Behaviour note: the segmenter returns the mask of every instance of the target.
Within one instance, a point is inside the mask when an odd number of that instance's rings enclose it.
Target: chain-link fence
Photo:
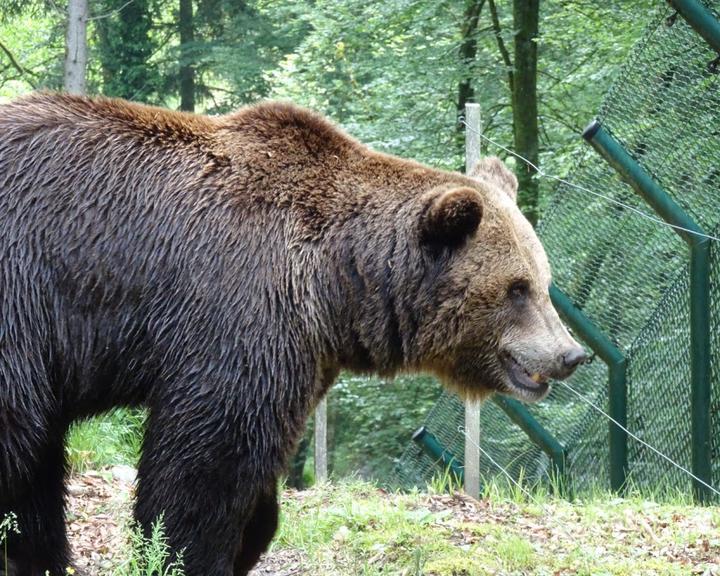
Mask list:
[[[627,428],[682,466],[692,470],[691,398],[690,277],[688,247],[676,230],[662,223],[653,211],[601,156],[587,145],[567,181],[558,187],[538,231],[552,262],[555,283],[573,303],[620,350],[627,363]],[[707,234],[717,236],[720,223],[720,67],[717,53],[672,7],[659,6],[644,35],[610,87],[597,119],[632,158]],[[593,487],[610,488],[609,421],[563,386],[555,386],[548,400],[528,410],[567,449],[569,475],[577,491]],[[481,447],[513,476],[535,481],[548,477],[550,459],[491,401],[481,407]],[[712,240],[710,273],[711,365],[711,484],[720,485],[720,281],[717,242]],[[689,490],[692,478],[632,438],[628,440],[628,482],[655,491],[666,488]],[[465,410],[458,399],[446,393],[426,418],[425,425],[450,452],[462,459],[464,438],[460,430]],[[577,371],[568,384],[605,410],[608,405],[608,368],[599,360]],[[397,470],[402,484],[424,484],[438,471],[437,462],[417,445],[410,443]],[[501,473],[487,458],[482,458],[482,470],[489,476]],[[720,1],[708,1],[703,4],[718,20]]]

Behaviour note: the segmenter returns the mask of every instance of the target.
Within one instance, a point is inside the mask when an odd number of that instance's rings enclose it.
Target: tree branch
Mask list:
[[[16,59],[10,50],[0,40],[0,50],[5,53],[13,67],[23,76],[28,76],[32,74],[29,70],[25,69]],[[36,84],[30,79],[26,77],[26,80],[30,85],[34,90],[36,88]]]
[[[502,32],[498,16],[497,8],[494,0],[488,0],[493,28],[497,44],[503,60],[507,69],[508,80],[510,91],[512,94],[514,90],[514,81],[513,64],[506,46],[502,37]]]

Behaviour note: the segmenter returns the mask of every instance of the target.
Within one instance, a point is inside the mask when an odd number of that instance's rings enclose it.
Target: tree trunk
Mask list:
[[[64,87],[67,92],[73,94],[86,94],[86,84],[85,75],[87,59],[87,30],[88,4],[87,0],[69,0],[68,7],[68,18],[66,38],[66,46],[64,72]]]
[[[467,0],[461,34],[462,39],[459,51],[461,65],[467,74],[458,84],[458,91],[457,112],[459,117],[464,114],[466,103],[473,101],[475,96],[470,68],[475,60],[477,52],[477,44],[476,33],[479,19],[485,0]],[[464,135],[466,127],[459,123],[458,128],[459,135],[458,147],[464,146]],[[467,167],[463,166],[460,170],[465,171]]]
[[[463,25],[461,33],[462,41],[460,46],[459,53],[462,65],[465,69],[469,68],[475,60],[477,52],[477,42],[475,34],[477,29],[480,14],[482,10],[485,0],[470,0],[466,6]],[[472,83],[472,78],[468,70],[468,75],[459,82],[458,91],[458,101],[457,106],[458,114],[464,114],[465,106],[466,102],[471,102],[474,98],[474,89]]]
[[[513,105],[513,115],[514,147],[516,152],[537,166],[539,162],[539,136],[537,102],[537,46],[539,11],[539,0],[513,0],[513,13],[515,33],[515,48],[512,101]],[[523,162],[518,160],[516,171],[519,183],[519,193],[518,202],[527,217],[534,226],[537,222],[539,189],[538,182],[533,176],[535,171]]]
[[[194,40],[193,9],[192,0],[179,0],[179,23],[180,45],[180,69],[179,73],[180,93],[181,100],[180,109],[186,111],[195,111],[195,73],[193,65],[192,44]]]

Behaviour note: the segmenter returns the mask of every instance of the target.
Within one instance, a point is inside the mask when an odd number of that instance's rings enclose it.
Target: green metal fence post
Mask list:
[[[462,462],[446,448],[439,441],[424,425],[413,434],[412,439],[416,443],[434,460],[439,463],[441,462],[445,470],[450,470],[460,484],[464,484],[464,472]]]
[[[566,473],[566,467],[567,453],[565,447],[535,419],[528,409],[521,402],[505,396],[495,395],[491,398],[507,415],[510,419],[522,429],[534,443],[548,455],[558,478],[562,480],[561,486],[565,487],[567,478]]]
[[[710,325],[709,300],[710,242],[700,227],[653,179],[627,151],[596,120],[587,127],[582,135],[590,144],[620,175],[665,221],[674,226],[676,231],[688,245],[690,250],[690,322],[692,462],[693,474],[709,484],[711,480],[710,421]],[[697,499],[702,502],[709,500],[710,492],[702,483],[694,481],[694,492]]]
[[[592,323],[556,285],[550,285],[550,297],[555,307],[566,322],[583,340],[608,366],[609,404],[609,415],[624,427],[627,428],[627,398],[626,359],[622,353],[603,332]],[[627,448],[628,440],[626,431],[611,422],[609,426],[610,458],[610,483],[612,491],[621,492],[625,487],[628,465]]]
[[[668,2],[692,27],[715,50],[720,53],[720,23],[714,16],[711,11],[700,2],[696,0],[668,0]]]

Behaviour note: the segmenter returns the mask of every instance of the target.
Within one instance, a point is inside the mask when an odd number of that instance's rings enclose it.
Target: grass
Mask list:
[[[150,537],[144,537],[140,527],[132,527],[129,532],[129,545],[127,551],[127,558],[114,572],[114,576],[183,576],[182,559],[175,560],[166,565],[169,559],[170,553],[162,528],[162,519],[158,519],[152,528]]]
[[[163,532],[161,517],[154,524],[149,537],[145,537],[139,527],[129,527],[128,532],[128,543],[123,552],[124,561],[112,571],[113,576],[184,576],[181,558],[168,562],[170,558],[170,551]],[[3,550],[2,566],[4,573],[8,572],[7,540],[10,533],[20,533],[15,514],[10,513],[0,521],[0,544]],[[66,570],[66,575],[72,575],[77,572],[69,566]]]
[[[1,519],[0,520],[0,546],[1,544],[3,553],[2,558],[2,566],[6,574],[8,571],[8,559],[7,544],[9,533],[19,533],[19,528],[16,515],[14,513],[10,513]]]
[[[720,510],[716,507],[695,507],[688,493],[659,489],[651,495],[631,485],[625,499],[596,489],[570,501],[555,496],[560,486],[520,489],[496,479],[485,483],[479,502],[454,495],[460,484],[450,472],[440,475],[422,492],[395,495],[363,481],[344,481],[318,486],[305,492],[283,491],[281,525],[266,560],[271,572],[327,576],[483,576],[488,575],[669,576],[691,574],[720,575]],[[136,463],[140,448],[144,417],[143,412],[121,411],[87,422],[73,428],[68,436],[68,455],[73,471]],[[149,540],[129,529],[127,560],[112,573],[120,576],[180,576],[180,568],[176,566],[163,573],[157,570],[168,553],[161,530],[156,529]],[[5,537],[12,524],[3,522]]]
[[[330,576],[378,576],[387,574],[437,576],[518,575],[605,575],[609,576],[715,574],[720,570],[720,511],[716,508],[699,508],[680,503],[659,504],[638,498],[623,499],[599,493],[588,500],[565,501],[545,493],[531,499],[502,486],[489,489],[481,501],[438,493],[389,494],[366,483],[353,482],[322,486],[302,493],[286,492],[283,500],[281,527],[272,546],[273,553],[293,552],[293,558],[301,557],[302,573]]]
[[[121,464],[136,466],[139,459],[145,420],[145,412],[141,410],[118,409],[98,417],[74,424],[69,430],[66,440],[66,453],[68,465],[71,473],[80,473],[90,469],[98,469]]]

